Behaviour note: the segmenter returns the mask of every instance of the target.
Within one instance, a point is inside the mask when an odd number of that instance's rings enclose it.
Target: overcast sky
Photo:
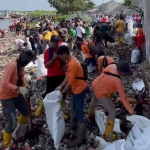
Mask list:
[[[54,10],[54,8],[50,8],[49,6],[50,6],[48,2],[46,1],[48,0],[0,0],[0,10],[8,10],[23,11],[23,10],[28,11],[40,10],[44,10],[48,11],[50,10]],[[103,3],[103,1],[105,2],[104,3],[111,1],[110,0],[93,0],[96,5],[99,5]],[[114,1],[123,2],[123,0],[122,0],[116,0]]]

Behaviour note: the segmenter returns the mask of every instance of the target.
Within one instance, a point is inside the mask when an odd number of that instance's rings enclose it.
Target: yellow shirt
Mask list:
[[[43,33],[47,32],[45,36],[44,35],[44,40],[51,40],[52,33],[50,31],[46,31]]]
[[[115,27],[116,25],[117,28],[117,32],[118,30],[120,32],[121,30],[121,32],[124,31],[125,26],[125,22],[122,20],[118,20],[117,19]],[[117,26],[118,26],[119,27],[117,27]]]
[[[54,35],[58,36],[58,34],[54,29],[52,32],[52,37]]]

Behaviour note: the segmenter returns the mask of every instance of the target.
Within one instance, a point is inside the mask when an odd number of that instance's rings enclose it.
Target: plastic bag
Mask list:
[[[140,50],[136,49],[132,51],[131,58],[131,63],[139,63],[141,55]]]
[[[59,145],[64,135],[65,131],[65,124],[62,111],[61,108],[61,106],[59,102],[58,101],[58,96],[60,93],[60,91],[55,91],[53,92],[52,92],[46,95],[45,100],[44,98],[44,103],[46,118],[47,124],[50,131],[52,137],[54,141],[54,145],[57,150],[59,147]]]
[[[44,61],[44,54],[42,54],[38,57],[37,62],[37,78],[42,77],[47,75],[47,69],[45,68]]]
[[[126,119],[132,122],[134,125],[127,138],[124,145],[124,149],[127,150],[150,150],[148,149],[150,145],[149,146],[150,140],[150,120],[142,116],[134,115],[127,117]]]
[[[132,37],[137,36],[133,33],[126,33],[124,36],[124,42],[129,45],[132,45],[133,43]]]
[[[101,134],[104,135],[105,133],[105,126],[107,118],[107,117],[104,112],[103,112],[99,110],[98,110],[96,111],[95,112],[95,119],[98,126]],[[115,119],[115,122],[113,131],[119,133],[121,133],[122,132],[120,128],[120,119]]]

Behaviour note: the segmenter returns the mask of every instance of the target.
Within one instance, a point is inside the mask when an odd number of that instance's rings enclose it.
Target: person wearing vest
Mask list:
[[[39,117],[41,114],[43,110],[43,100],[47,94],[54,91],[56,87],[57,87],[62,83],[65,78],[65,73],[63,69],[62,68],[62,62],[59,58],[57,54],[58,49],[61,44],[59,40],[59,37],[57,36],[52,36],[51,39],[51,47],[45,51],[44,56],[44,61],[45,67],[47,70],[47,80],[46,85],[47,83],[47,88],[45,94],[43,95],[43,99],[41,100],[40,105],[36,111],[35,114],[36,117]],[[66,116],[63,117],[66,118]],[[63,100],[62,103],[64,102]]]
[[[24,136],[26,130],[25,123],[27,122],[28,118],[28,108],[27,99],[22,95],[20,91],[20,87],[26,87],[26,82],[24,76],[24,67],[33,60],[34,55],[33,54],[31,50],[26,50],[23,52],[21,52],[20,57],[15,60],[11,60],[6,67],[1,80],[0,89],[0,99],[2,107],[3,114],[5,118],[7,121],[7,123],[4,130],[3,131],[3,141],[0,145],[0,150],[8,150],[13,149],[11,141],[13,136],[13,139],[18,140],[23,136]],[[20,114],[18,118],[18,123],[17,120],[16,110],[17,108],[20,113]]]
[[[104,138],[108,140],[115,140],[116,138],[114,134],[113,135],[114,122],[116,114],[116,111],[110,98],[110,95],[115,92],[117,91],[119,94],[122,102],[124,106],[128,111],[131,115],[135,113],[134,112],[129,103],[127,100],[123,85],[121,81],[120,76],[127,77],[125,76],[130,76],[133,74],[130,68],[128,63],[124,62],[120,62],[117,64],[112,64],[107,66],[103,71],[99,77],[92,82],[92,100],[90,106],[88,118],[91,119],[94,117],[95,108],[96,108],[98,102],[100,102],[105,110],[109,113],[108,117],[107,118],[105,129],[105,133]]]
[[[87,93],[88,86],[86,82],[85,75],[83,68],[83,67],[76,58],[70,55],[70,52],[68,47],[64,45],[60,47],[57,53],[60,59],[67,63],[67,71],[65,80],[55,89],[61,91],[61,93],[59,96],[59,101],[61,101],[64,94],[70,90],[71,89],[72,89],[73,95],[73,108],[72,119],[70,128],[72,129],[77,128],[77,140],[76,138],[73,142],[69,143],[68,144],[69,147],[74,147],[78,146],[82,144],[85,138],[86,134],[86,130],[87,126],[84,117],[84,102],[86,95],[86,91]]]
[[[109,65],[115,63],[115,60],[112,58],[108,56],[105,56],[104,50],[103,52],[102,50],[98,52],[98,65],[99,73],[101,74],[104,69]]]

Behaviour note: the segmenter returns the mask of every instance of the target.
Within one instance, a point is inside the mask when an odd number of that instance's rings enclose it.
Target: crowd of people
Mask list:
[[[128,16],[122,11],[119,18],[113,19],[107,15],[97,18],[94,28],[93,35],[90,28],[86,23],[86,22],[79,18],[75,18],[70,21],[64,19],[55,27],[55,20],[48,21],[45,17],[42,21],[37,22],[34,29],[27,24],[24,33],[26,41],[19,39],[15,40],[16,49],[20,51],[19,57],[9,63],[6,68],[1,79],[0,90],[0,99],[2,104],[3,114],[7,121],[8,121],[3,132],[3,141],[2,145],[3,149],[7,149],[11,148],[12,132],[14,137],[17,141],[20,138],[21,132],[25,127],[24,125],[27,121],[28,115],[28,110],[26,98],[21,94],[19,90],[21,86],[25,87],[26,85],[24,73],[24,68],[30,61],[35,61],[40,54],[44,54],[44,64],[47,71],[47,88],[43,98],[44,99],[47,94],[56,90],[61,91],[58,98],[62,108],[64,103],[66,94],[69,90],[72,90],[73,96],[73,109],[70,129],[77,129],[77,139],[67,144],[70,147],[75,147],[81,145],[85,139],[87,127],[87,120],[93,120],[95,109],[98,103],[101,103],[104,109],[109,113],[107,119],[104,138],[111,141],[117,139],[113,131],[116,112],[110,97],[114,92],[118,91],[123,104],[130,114],[133,115],[134,111],[127,100],[123,85],[120,78],[121,76],[125,77],[129,77],[133,74],[128,63],[126,62],[117,62],[112,58],[105,55],[104,49],[108,47],[107,41],[108,42],[114,43],[116,34],[119,45],[120,44],[124,44],[124,34],[128,29],[129,20],[127,23]],[[137,33],[133,39],[133,42],[138,49],[141,49],[141,42],[142,44],[146,41],[143,40],[144,36],[139,19],[136,19],[136,25],[138,28]],[[90,64],[96,71],[97,67],[99,71],[99,76],[92,83],[92,85],[88,85],[87,81]],[[89,90],[92,91],[92,98],[89,109],[89,113],[85,119],[84,115],[84,101]],[[71,55],[71,50],[80,52],[87,57],[82,63],[78,59]],[[35,113],[36,118],[40,116],[43,110],[43,99]],[[15,109],[18,109],[20,113],[17,124]],[[20,30],[16,26],[17,33],[18,35]],[[22,48],[28,46],[23,52]],[[63,118],[66,118],[65,113]],[[93,38],[91,42],[92,35]]]

